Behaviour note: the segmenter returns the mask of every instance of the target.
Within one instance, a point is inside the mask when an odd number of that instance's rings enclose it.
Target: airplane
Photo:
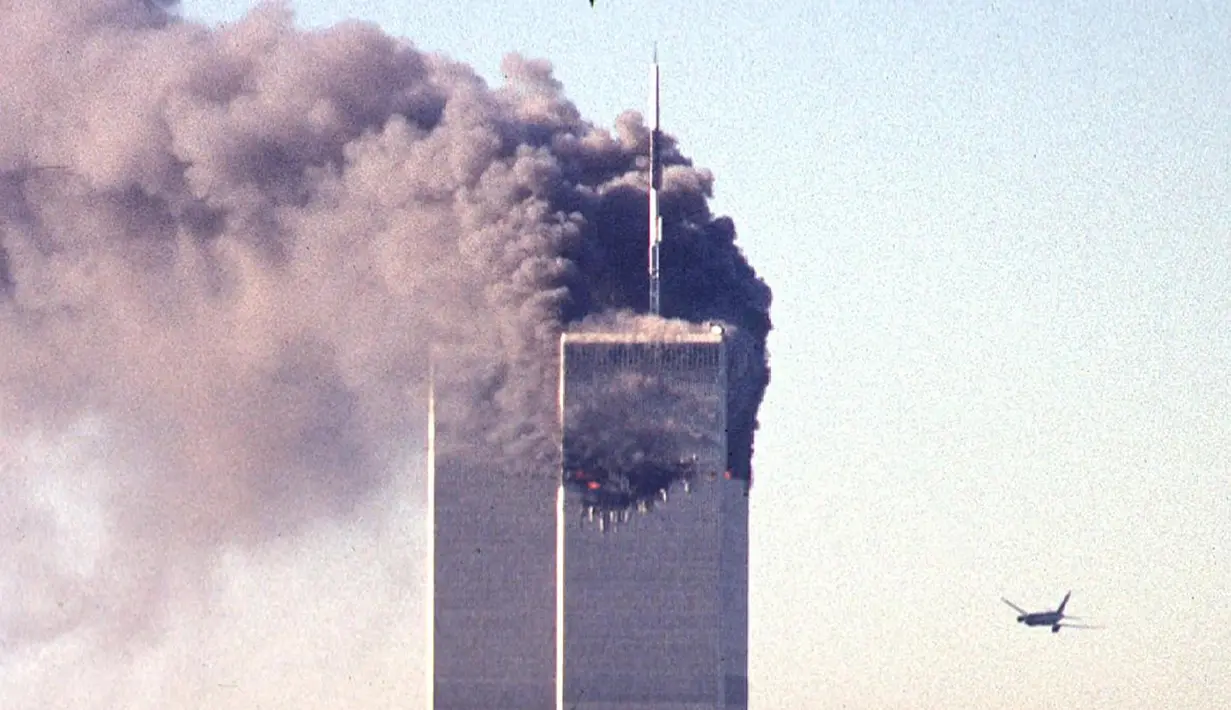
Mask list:
[[[1002,596],[1001,601],[1020,613],[1016,620],[1028,626],[1051,626],[1052,633],[1058,633],[1061,627],[1091,629],[1096,629],[1102,627],[1063,623],[1065,619],[1078,619],[1079,617],[1070,616],[1063,613],[1071,594],[1071,590],[1064,596],[1057,610],[1041,612],[1028,612]]]

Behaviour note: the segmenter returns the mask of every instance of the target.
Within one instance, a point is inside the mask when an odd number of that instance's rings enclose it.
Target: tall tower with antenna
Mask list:
[[[446,349],[432,356],[428,419],[428,584],[432,595],[426,610],[428,709],[438,710],[748,710],[748,508],[747,485],[727,471],[728,338],[721,323],[676,323],[657,329],[578,330],[561,334],[559,356],[559,470],[546,476],[538,459],[519,463],[491,444],[469,418],[470,404],[486,396],[486,373],[500,358]],[[661,314],[659,250],[663,233],[657,194],[661,186],[658,73],[656,55],[652,70],[649,212],[650,312]]]
[[[748,508],[747,485],[730,474],[727,429],[729,339],[722,324],[676,321],[670,327],[603,330],[581,328],[561,334],[559,394],[561,483],[557,492],[556,587],[556,710],[748,710]],[[651,69],[649,223],[650,313],[661,315],[659,251],[663,235],[658,192],[661,187],[659,76],[656,56]]]
[[[650,294],[649,299],[649,312],[654,315],[661,315],[661,298],[660,249],[662,238],[662,222],[659,207],[659,197],[658,192],[661,187],[661,163],[659,155],[660,131],[659,86],[659,69],[657,57],[657,49],[655,45],[651,70],[651,91],[649,113],[650,135],[649,146],[650,168],[649,203],[649,238],[648,265]]]

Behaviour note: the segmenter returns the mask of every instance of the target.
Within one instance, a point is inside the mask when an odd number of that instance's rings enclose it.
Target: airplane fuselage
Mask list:
[[[1054,612],[1043,612],[1027,614],[1018,616],[1017,621],[1023,623],[1028,626],[1049,626],[1057,624],[1063,618],[1061,614],[1053,611]]]

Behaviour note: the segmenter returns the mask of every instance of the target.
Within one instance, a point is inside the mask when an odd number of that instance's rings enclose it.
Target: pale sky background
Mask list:
[[[345,18],[365,18],[423,48],[472,64],[495,85],[507,50],[551,60],[568,96],[590,120],[608,127],[625,108],[644,109],[651,42],[658,40],[663,76],[663,122],[688,156],[716,173],[715,211],[734,217],[748,259],[773,288],[772,380],[761,417],[752,505],[751,702],[756,710],[787,708],[1222,708],[1231,705],[1231,481],[1231,208],[1225,195],[1231,155],[1231,10],[1224,2],[807,2],[596,0],[523,0],[310,2],[294,2],[301,25],[322,28]],[[322,692],[360,698],[362,656],[395,677],[402,662],[414,693],[422,674],[420,619],[410,605],[403,647],[374,651],[362,628],[278,649],[261,638],[227,637],[240,671],[306,682],[291,666],[311,667]],[[355,621],[365,599],[362,555],[413,558],[419,546],[355,552],[341,572],[322,556],[311,582],[300,581],[236,583],[224,603],[285,615],[288,628],[328,614]],[[1000,595],[1030,609],[1051,609],[1071,587],[1070,611],[1108,628],[1059,633],[1020,627]],[[185,15],[213,22],[238,18],[256,3],[242,0],[185,2]],[[314,595],[321,588],[342,590],[333,602]],[[274,685],[262,707],[282,707]],[[148,673],[200,673],[172,666]],[[221,702],[231,685],[210,686]]]

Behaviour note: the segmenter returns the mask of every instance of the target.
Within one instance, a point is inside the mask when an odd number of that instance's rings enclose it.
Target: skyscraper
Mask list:
[[[522,463],[494,449],[462,407],[478,401],[464,363],[451,359],[449,373],[434,373],[429,447],[430,603],[428,620],[430,707],[437,710],[710,710],[747,707],[748,565],[748,480],[731,479],[727,434],[728,344],[723,328],[660,320],[659,251],[663,234],[658,198],[663,173],[658,154],[658,68],[652,67],[649,209],[649,303],[654,333],[636,327],[564,333],[559,344],[559,459],[546,466],[539,457]]]
[[[630,333],[570,333],[561,338],[561,404],[563,481],[557,504],[557,707],[581,710],[704,710],[747,707],[748,500],[746,482],[729,479],[725,425],[727,389],[726,350],[721,328],[649,335]]]
[[[469,363],[454,355],[439,358],[434,370],[429,413],[429,452],[428,513],[430,527],[428,565],[428,705],[435,710],[542,710],[555,707],[555,548],[554,507],[559,480],[550,466],[523,468],[479,429],[483,422],[468,409],[481,399],[479,380],[470,371],[482,371],[484,363]]]
[[[510,471],[499,452],[485,451],[463,408],[476,399],[465,376],[434,375],[429,428],[430,603],[428,620],[430,705],[434,710],[564,710],[705,710],[747,707],[748,500],[746,482],[728,478],[726,433],[727,353],[722,330],[676,325],[673,333],[597,332],[565,333],[560,345],[560,467],[552,471]]]

